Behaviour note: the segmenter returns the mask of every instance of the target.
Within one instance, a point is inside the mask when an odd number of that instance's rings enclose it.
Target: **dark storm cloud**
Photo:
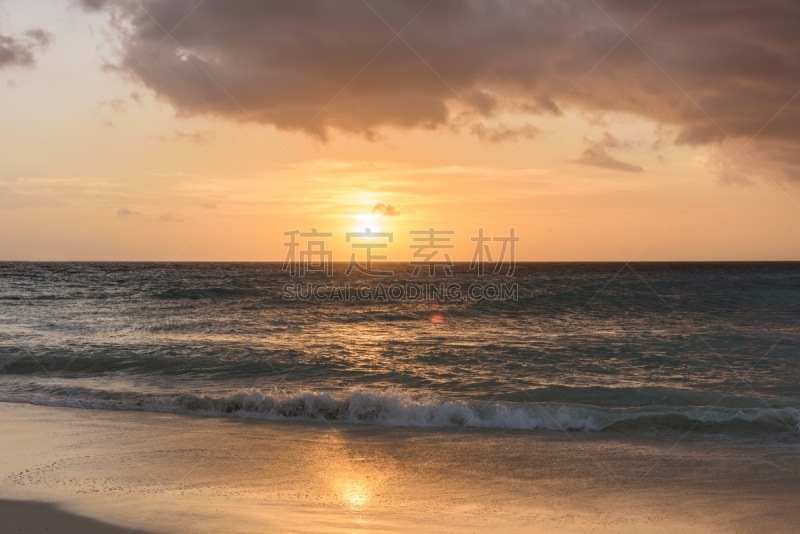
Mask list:
[[[325,138],[332,129],[371,135],[380,127],[431,128],[453,125],[456,111],[486,118],[508,110],[557,115],[570,108],[594,112],[626,112],[677,127],[676,143],[705,146],[732,138],[738,144],[757,134],[748,159],[767,152],[781,152],[786,177],[800,173],[797,126],[800,115],[800,98],[786,105],[800,86],[800,2],[793,0],[668,0],[656,5],[656,0],[532,0],[528,1],[422,0],[313,0],[304,1],[144,0],[145,13],[138,2],[81,0],[86,7],[114,11],[114,21],[126,29],[119,66],[131,70],[134,76],[185,115],[210,114],[241,121],[256,121]],[[631,40],[619,40],[635,26]],[[164,31],[173,31],[174,40],[164,39]],[[400,39],[394,34],[407,26]]]
[[[35,64],[35,54],[49,46],[51,38],[51,34],[43,29],[36,28],[26,31],[22,37],[13,37],[0,34],[0,69],[13,66],[20,66],[29,67]]]

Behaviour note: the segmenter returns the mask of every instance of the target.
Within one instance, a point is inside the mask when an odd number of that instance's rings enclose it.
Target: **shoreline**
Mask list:
[[[358,425],[324,425],[298,421],[253,421],[146,412],[122,412],[0,403],[0,499],[53,503],[69,513],[150,532],[333,532],[372,531],[403,532],[422,529],[456,532],[586,532],[590,531],[643,532],[663,529],[686,532],[746,532],[758,528],[790,533],[800,516],[795,503],[800,494],[800,460],[795,448],[719,442],[680,442],[656,436],[625,440],[584,433],[530,432],[367,427]]]
[[[777,442],[795,441],[800,425],[796,405],[782,404],[769,408],[754,404],[753,399],[726,396],[736,403],[720,403],[721,398],[713,394],[698,399],[699,392],[692,392],[694,405],[688,406],[675,403],[641,404],[630,407],[600,403],[596,405],[577,402],[580,391],[570,392],[568,398],[493,399],[489,400],[443,396],[426,396],[419,392],[387,388],[338,390],[281,390],[244,387],[233,391],[204,394],[179,390],[141,393],[93,390],[91,395],[47,398],[28,394],[18,398],[8,392],[0,393],[0,403],[137,413],[173,414],[197,417],[270,422],[298,421],[302,424],[350,425],[383,428],[431,429],[444,431],[485,430],[495,433],[510,431],[603,434],[607,436],[672,433],[677,437],[716,436],[748,441],[769,438]],[[688,392],[665,388],[661,393],[674,395],[679,402]],[[716,403],[709,409],[703,402]]]

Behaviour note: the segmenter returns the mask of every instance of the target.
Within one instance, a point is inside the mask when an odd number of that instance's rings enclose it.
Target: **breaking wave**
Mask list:
[[[331,392],[301,391],[297,392],[248,390],[221,396],[198,395],[189,393],[170,395],[145,395],[128,392],[107,392],[84,388],[69,387],[27,393],[19,395],[0,394],[0,401],[68,407],[182,413],[210,416],[234,416],[268,420],[292,420],[321,421],[393,427],[478,428],[521,430],[624,431],[659,430],[757,434],[800,433],[800,410],[796,407],[764,408],[742,408],[654,406],[631,408],[613,408],[551,403],[525,403],[449,400],[433,395],[413,395],[398,389]]]

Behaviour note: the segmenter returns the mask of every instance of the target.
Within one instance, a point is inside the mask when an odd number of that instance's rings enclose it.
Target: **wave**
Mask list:
[[[91,350],[72,351],[65,349],[40,350],[35,355],[22,348],[0,349],[0,356],[5,357],[0,363],[0,376],[30,376],[37,377],[54,375],[59,377],[114,376],[124,373],[131,376],[142,375],[218,378],[236,378],[269,375],[298,368],[299,362],[303,355],[297,351],[286,349],[252,351],[245,349],[228,348],[224,351],[210,351],[201,355],[195,350],[177,347],[168,352],[156,347],[142,347],[134,352],[123,345],[108,347],[101,347]],[[337,366],[329,361],[319,359],[313,363],[316,371],[334,371],[345,365]],[[249,358],[235,357],[246,351]]]
[[[219,299],[245,297],[260,296],[253,287],[217,287],[199,286],[192,288],[168,288],[157,292],[152,296],[157,299],[178,300]],[[276,290],[262,291],[262,296],[269,297],[273,297],[277,292]]]
[[[172,395],[146,395],[127,392],[109,392],[78,387],[68,387],[15,395],[1,394],[0,401],[67,407],[180,413],[210,416],[234,416],[268,420],[292,420],[321,421],[394,427],[457,428],[477,428],[519,430],[584,431],[662,431],[761,434],[800,434],[800,410],[796,407],[738,409],[697,406],[690,407],[656,406],[633,408],[608,408],[550,403],[524,403],[448,400],[431,394],[413,395],[398,389],[333,392],[300,391],[296,392],[248,390],[222,396],[199,395],[188,393]]]

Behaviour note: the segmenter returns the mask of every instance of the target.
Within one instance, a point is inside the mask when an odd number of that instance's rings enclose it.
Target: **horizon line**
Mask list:
[[[720,259],[707,260],[695,259],[635,260],[590,260],[519,260],[512,262],[516,264],[578,264],[582,263],[603,264],[634,264],[657,263],[800,263],[800,259],[734,259],[730,260]],[[188,263],[218,263],[285,264],[285,260],[115,260],[111,259],[95,260],[12,260],[0,259],[0,264],[7,263],[134,263],[165,264]],[[415,266],[410,261],[372,261],[373,265],[406,265]],[[471,261],[462,260],[451,262],[451,265],[470,265]],[[349,261],[332,261],[331,265],[349,265]],[[510,262],[482,262],[486,265]],[[448,264],[446,262],[430,263],[439,266]],[[301,262],[292,262],[296,265]]]

